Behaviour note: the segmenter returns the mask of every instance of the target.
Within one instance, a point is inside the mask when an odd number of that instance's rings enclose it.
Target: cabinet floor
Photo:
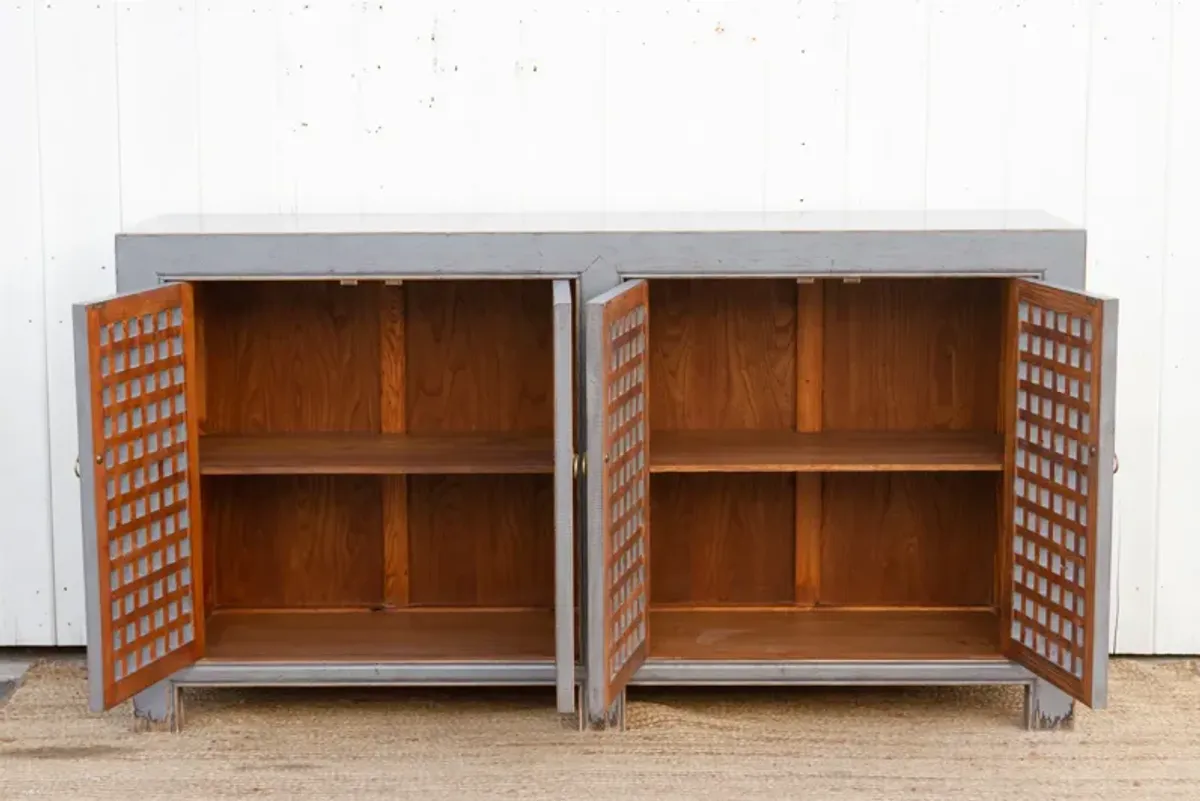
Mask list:
[[[809,609],[765,608],[659,608],[650,610],[650,657],[667,659],[758,660],[922,660],[994,658],[1000,655],[998,614],[992,609],[855,609],[818,607]]]
[[[480,660],[529,661],[554,660],[554,611],[550,610],[460,609],[413,609],[389,611],[219,611],[208,617],[205,658],[226,661],[368,661],[373,662],[406,661]]]

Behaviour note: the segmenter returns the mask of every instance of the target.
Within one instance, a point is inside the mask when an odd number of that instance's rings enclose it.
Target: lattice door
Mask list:
[[[634,281],[588,303],[587,318],[589,432],[587,471],[589,510],[589,549],[590,609],[603,611],[589,622],[589,712],[595,718],[607,712],[646,657],[648,649],[649,561],[649,434],[647,384],[649,310],[646,282]]]
[[[1006,465],[1007,488],[1005,554],[1010,596],[1000,602],[1004,617],[1006,653],[1076,698],[1094,707],[1105,704],[1111,516],[1110,505],[1113,466],[1113,401],[1115,373],[1116,302],[1029,281],[1016,281],[1010,306],[1013,341],[1009,362],[1012,393]]]
[[[90,437],[93,465],[85,490],[94,503],[95,523],[87,550],[97,573],[89,625],[89,655],[91,681],[101,683],[103,707],[111,707],[201,657],[204,640],[198,457],[197,407],[193,302],[190,285],[175,284],[86,306],[86,363],[89,375]]]

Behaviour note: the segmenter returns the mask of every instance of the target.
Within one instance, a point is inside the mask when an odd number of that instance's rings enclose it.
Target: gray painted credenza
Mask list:
[[[1050,729],[1070,719],[1074,699],[1100,708],[1106,701],[1117,302],[1085,293],[1085,231],[1033,211],[778,214],[164,217],[116,237],[117,296],[75,307],[91,705],[100,710],[132,697],[140,726],[178,727],[180,687],[203,685],[543,685],[556,688],[557,709],[591,727],[622,726],[628,685],[1024,684],[1027,725]]]

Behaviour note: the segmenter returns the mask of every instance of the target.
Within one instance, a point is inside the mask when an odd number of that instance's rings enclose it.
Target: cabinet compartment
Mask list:
[[[208,657],[234,659],[552,659],[554,654],[553,343],[550,282],[513,280],[342,284],[334,282],[217,282],[196,284],[197,329],[204,389],[200,448],[207,562]]]
[[[856,283],[754,279],[668,280],[649,282],[650,562],[650,657],[671,659],[929,659],[995,657],[1000,652],[996,581],[1000,478],[1003,461],[1000,389],[1005,281],[1001,279],[883,279]]]

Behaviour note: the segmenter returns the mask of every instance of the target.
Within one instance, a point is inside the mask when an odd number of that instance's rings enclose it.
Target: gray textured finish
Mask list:
[[[1087,236],[1083,230],[1039,212],[814,212],[749,214],[671,214],[356,216],[309,217],[284,215],[160,218],[116,238],[118,288],[145,288],[160,278],[197,278],[480,277],[524,274],[568,278],[602,266],[626,276],[743,275],[904,275],[933,273],[1050,275],[1057,265],[1083,262]]]
[[[95,457],[92,423],[92,394],[89,355],[87,304],[76,304],[72,311],[75,358],[75,376],[77,407],[83,549],[83,567],[85,594],[88,693],[90,709],[95,713],[104,709],[104,676],[101,617],[101,580],[99,564],[98,521],[96,516]]]
[[[575,712],[575,607],[574,592],[575,584],[574,467],[575,457],[572,335],[574,324],[573,307],[569,282],[557,280],[553,285],[555,458],[554,463],[555,542],[555,608],[557,688],[557,708],[560,713]]]
[[[631,683],[635,685],[690,685],[709,686],[732,685],[938,685],[1030,683],[1034,675],[1017,663],[1002,659],[922,661],[887,660],[853,661],[684,660],[651,658],[636,673]]]
[[[133,696],[133,704],[135,720],[135,729],[141,731],[162,731],[177,732],[182,724],[179,687],[172,680],[167,679],[159,682]]]
[[[1091,697],[1086,701],[1093,710],[1107,707],[1111,589],[1113,474],[1115,459],[1115,433],[1117,346],[1119,302],[1111,298],[1102,298],[1102,329],[1100,377],[1097,486],[1092,490],[1097,494],[1093,557],[1095,561],[1092,636],[1093,651],[1090,655],[1090,669],[1092,673]]]
[[[604,521],[605,491],[601,466],[605,460],[604,443],[605,393],[602,384],[602,355],[604,351],[604,307],[610,301],[637,284],[625,283],[589,301],[585,311],[585,333],[586,361],[585,384],[587,441],[586,499],[587,503],[587,533],[586,548],[589,567],[586,578],[589,615],[586,630],[587,717],[590,725],[602,725],[607,716],[605,705],[606,668],[605,651],[605,622],[603,614],[607,589],[605,585],[606,572],[603,568],[604,562]]]
[[[373,662],[236,662],[203,660],[173,675],[172,680],[181,686],[349,686],[353,685],[450,687],[457,686],[556,686],[557,667],[551,660],[510,662],[500,661],[379,663]]]
[[[1055,730],[1072,727],[1074,719],[1074,703],[1070,696],[1048,682],[1038,679],[1031,683],[1025,690],[1024,713],[1026,728],[1032,730]]]

